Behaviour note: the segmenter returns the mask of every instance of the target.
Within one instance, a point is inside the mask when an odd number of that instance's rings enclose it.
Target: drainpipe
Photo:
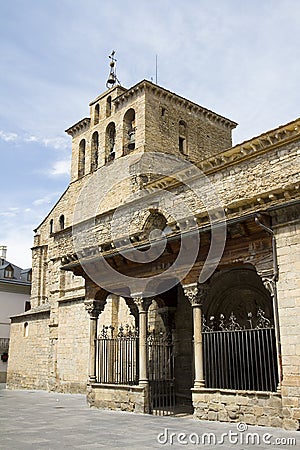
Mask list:
[[[277,283],[279,275],[277,254],[277,250],[275,234],[273,230],[265,225],[266,224],[261,223],[259,219],[262,216],[258,213],[255,217],[255,222],[263,229],[272,236],[272,247],[273,269],[273,276],[271,281],[273,289],[273,306],[275,322],[275,328],[277,339],[277,344],[278,362],[279,368],[278,366],[279,376],[279,386],[278,390],[280,390],[281,383],[282,379],[282,365],[281,344],[281,340],[279,322],[279,311],[278,304],[277,287]]]

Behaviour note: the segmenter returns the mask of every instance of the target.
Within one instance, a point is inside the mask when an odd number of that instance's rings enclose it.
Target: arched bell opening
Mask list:
[[[123,121],[123,154],[127,154],[128,153],[136,148],[136,133],[135,116],[135,112],[133,108],[131,108],[125,113]]]
[[[116,146],[116,129],[115,124],[116,123],[112,122],[107,126],[106,130],[105,147],[105,158],[106,162],[109,162],[114,160],[116,155],[115,144]]]

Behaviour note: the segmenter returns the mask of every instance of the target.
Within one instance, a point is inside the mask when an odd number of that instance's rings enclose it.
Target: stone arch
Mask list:
[[[179,122],[179,128],[178,140],[179,152],[184,155],[188,155],[188,140],[187,125],[185,121],[181,120]]]
[[[133,108],[129,108],[124,115],[123,122],[123,153],[125,154],[135,149],[135,134],[136,130],[135,121],[135,111]]]
[[[111,115],[112,109],[112,100],[111,96],[108,96],[106,102],[106,117],[109,117]]]
[[[83,139],[80,141],[79,148],[78,167],[78,176],[79,178],[85,175],[85,159],[86,143],[85,139]]]
[[[98,160],[99,142],[99,133],[96,131],[95,131],[92,136],[91,147],[91,171],[95,171],[97,169],[98,165]]]
[[[99,104],[96,104],[94,111],[94,125],[98,124],[99,122],[99,118],[100,108]]]
[[[116,134],[116,127],[114,122],[110,122],[107,127],[106,130],[105,149],[106,159],[106,163],[115,159],[115,154]]]
[[[149,210],[144,222],[142,229],[142,239],[149,239],[151,233],[151,237],[153,238],[157,237],[155,235],[156,233],[158,238],[160,234],[159,230],[162,232],[166,232],[170,231],[168,224],[169,220],[167,219],[173,219],[169,216],[167,216],[158,210]]]
[[[251,313],[253,317],[257,316],[259,309],[263,310],[267,319],[274,323],[273,312],[272,298],[270,294],[264,286],[261,279],[253,266],[249,265],[245,267],[239,267],[223,270],[213,275],[210,281],[210,289],[207,297],[203,305],[203,313],[207,320],[213,316],[218,322],[221,313],[227,321],[233,311],[237,321],[241,327],[249,327],[249,319],[248,314]]]
[[[100,334],[104,327],[109,327],[113,335],[116,336],[120,327],[128,327],[135,328],[136,323],[135,318],[131,313],[130,307],[128,305],[125,298],[117,295],[108,293],[106,299],[105,306],[103,312],[99,315],[98,322],[98,331]]]
[[[62,214],[59,218],[59,229],[62,230],[65,228],[65,216]]]

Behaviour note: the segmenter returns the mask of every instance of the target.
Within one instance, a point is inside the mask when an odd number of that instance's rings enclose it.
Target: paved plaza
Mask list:
[[[99,448],[112,449],[155,449],[172,448],[177,449],[198,448],[251,449],[300,449],[300,432],[289,432],[275,428],[253,427],[242,424],[227,424],[223,423],[197,420],[190,417],[163,417],[94,409],[88,408],[84,395],[62,394],[28,390],[6,390],[3,384],[4,389],[0,389],[0,416],[1,430],[0,449],[32,450],[47,449],[95,449]]]

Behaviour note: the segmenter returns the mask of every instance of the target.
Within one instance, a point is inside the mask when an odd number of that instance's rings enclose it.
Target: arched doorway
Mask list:
[[[148,314],[148,369],[150,392],[150,402],[152,413],[159,415],[166,415],[180,413],[192,413],[192,401],[191,390],[194,378],[193,371],[193,345],[192,340],[193,336],[192,311],[190,304],[183,292],[181,285],[177,285],[156,297],[149,309]]]
[[[278,383],[278,375],[277,358],[272,299],[270,294],[265,288],[261,279],[252,266],[221,271],[213,276],[210,283],[210,292],[203,306],[204,321],[203,326],[203,351],[205,382],[206,388],[264,391],[276,391]]]

